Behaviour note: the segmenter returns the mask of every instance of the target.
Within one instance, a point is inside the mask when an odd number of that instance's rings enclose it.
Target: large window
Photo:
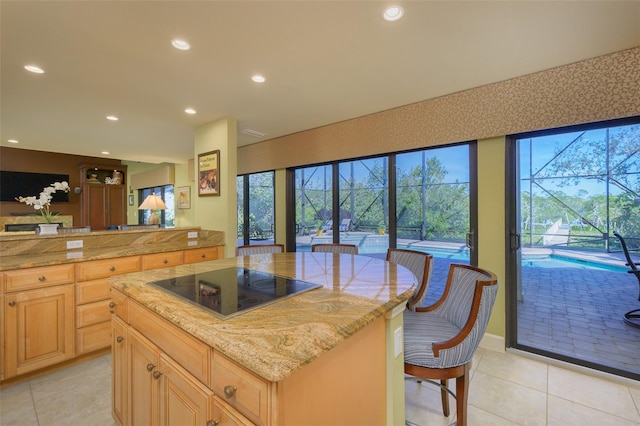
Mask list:
[[[174,185],[166,185],[157,187],[141,189],[138,192],[138,199],[140,204],[149,195],[153,193],[159,196],[164,202],[166,206],[166,210],[158,210],[153,212],[150,210],[139,210],[138,221],[139,224],[147,224],[151,213],[156,214],[160,217],[160,223],[162,227],[175,227],[174,192]]]
[[[295,190],[295,228],[296,251],[308,251],[314,243],[338,242],[358,245],[360,254],[384,256],[389,247],[408,248],[436,253],[440,257],[469,263],[471,252],[467,246],[472,229],[471,218],[472,181],[470,170],[471,149],[476,144],[462,144],[418,151],[345,161],[293,170]]]
[[[259,244],[273,243],[275,231],[275,198],[274,183],[275,175],[273,171],[251,174],[237,177],[238,221],[238,245]]]

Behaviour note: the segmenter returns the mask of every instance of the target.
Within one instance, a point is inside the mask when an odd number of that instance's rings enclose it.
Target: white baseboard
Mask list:
[[[490,350],[498,352],[505,352],[506,348],[505,342],[505,338],[501,336],[485,333],[480,343],[479,347]]]

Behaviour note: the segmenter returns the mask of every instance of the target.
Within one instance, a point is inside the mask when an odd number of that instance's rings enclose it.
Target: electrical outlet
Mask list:
[[[68,252],[67,255],[67,259],[81,259],[83,256],[83,252],[81,251],[78,251],[74,252]]]
[[[74,240],[72,241],[67,241],[67,248],[68,250],[71,249],[83,248],[83,240]]]
[[[394,356],[397,357],[403,352],[403,344],[404,346],[403,337],[403,330],[401,326],[394,331]]]
[[[198,232],[196,231],[192,232],[188,232],[188,239],[197,238],[198,238]]]
[[[198,242],[196,241],[188,241],[188,246],[197,246],[198,244]]]

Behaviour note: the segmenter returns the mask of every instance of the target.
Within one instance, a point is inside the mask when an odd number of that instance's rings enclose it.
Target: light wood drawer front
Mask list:
[[[97,280],[78,282],[76,285],[76,303],[80,305],[81,304],[93,302],[108,299],[110,298],[110,284],[106,278]]]
[[[102,278],[107,278],[114,275],[135,272],[139,271],[140,267],[140,256],[132,256],[130,257],[125,257],[92,261],[83,262],[76,265],[76,277],[77,281],[81,281],[92,280]]]
[[[220,425],[231,426],[247,426],[254,425],[254,423],[250,421],[232,407],[224,402],[222,399],[214,395],[213,400],[213,417],[214,421],[218,421]]]
[[[142,270],[146,270],[179,265],[183,263],[183,251],[173,252],[159,253],[150,255],[146,255],[142,256]]]
[[[210,348],[202,342],[194,338],[176,326],[152,313],[134,301],[129,300],[129,312],[130,324],[142,334],[156,345],[164,352],[192,374],[205,385],[209,386]]]
[[[128,297],[119,291],[111,287],[111,300],[109,304],[110,312],[112,314],[114,314],[121,318],[122,320],[128,323],[129,322],[128,305]]]
[[[109,320],[108,322],[93,325],[77,330],[76,349],[76,355],[79,355],[92,352],[101,349],[109,347],[111,343],[111,324]]]
[[[186,250],[184,252],[184,263],[193,263],[205,261],[218,259],[220,255],[219,254],[219,247],[208,247],[210,248],[205,248]]]
[[[268,418],[267,410],[269,398],[269,383],[248,372],[219,353],[215,352],[213,356],[212,377],[212,388],[215,394],[253,421],[260,425],[267,424]]]
[[[79,328],[99,323],[110,321],[110,308],[109,306],[110,300],[100,301],[77,306],[76,311],[76,327]]]
[[[4,273],[5,281],[5,292],[12,292],[58,285],[72,283],[74,282],[74,265],[61,265],[15,270],[8,271]]]

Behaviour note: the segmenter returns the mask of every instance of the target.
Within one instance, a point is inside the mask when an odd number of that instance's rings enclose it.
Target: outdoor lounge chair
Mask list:
[[[627,261],[626,265],[630,267],[630,270],[627,272],[635,275],[638,280],[639,288],[640,286],[640,270],[636,267],[640,265],[640,263],[636,263],[632,260],[625,240],[618,232],[614,231],[614,236],[616,236],[620,242],[626,259]],[[628,312],[623,315],[623,319],[625,323],[634,327],[640,328],[640,309],[636,309]],[[639,292],[638,300],[640,301],[640,290]]]
[[[340,225],[340,227],[339,231],[341,232],[345,232],[350,230],[351,224],[351,219],[343,219]]]

